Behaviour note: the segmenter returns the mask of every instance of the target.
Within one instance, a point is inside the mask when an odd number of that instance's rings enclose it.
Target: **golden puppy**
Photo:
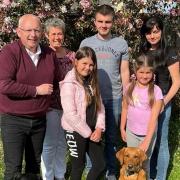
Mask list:
[[[117,159],[120,161],[122,167],[120,171],[120,175],[119,180],[146,180],[146,173],[142,168],[142,164],[147,158],[145,152],[138,148],[134,147],[125,147],[127,148],[123,148],[119,151],[116,154]]]

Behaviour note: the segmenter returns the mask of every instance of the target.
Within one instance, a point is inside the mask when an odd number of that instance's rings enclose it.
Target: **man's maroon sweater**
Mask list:
[[[50,95],[36,96],[36,86],[38,86],[45,83],[49,83],[53,84],[53,82],[55,75],[55,69],[56,65],[55,58],[55,53],[48,47],[41,47],[42,52],[40,55],[39,61],[37,66],[35,66],[29,55],[27,53],[25,49],[20,40],[5,46],[0,53],[0,112],[1,114],[5,113],[20,116],[34,117],[39,116],[44,116],[49,106],[50,100]]]

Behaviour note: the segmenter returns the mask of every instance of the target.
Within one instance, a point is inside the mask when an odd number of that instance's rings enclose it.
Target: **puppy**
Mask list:
[[[117,159],[120,161],[122,167],[120,171],[120,175],[119,180],[146,180],[146,173],[142,168],[142,164],[147,158],[145,152],[138,148],[134,147],[125,147],[127,148],[123,148],[119,151],[116,154]]]

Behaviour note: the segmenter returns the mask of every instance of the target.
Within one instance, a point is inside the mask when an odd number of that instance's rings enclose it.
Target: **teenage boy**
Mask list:
[[[97,30],[97,34],[88,38],[84,39],[81,43],[80,47],[84,46],[88,46],[94,49],[96,53],[98,65],[98,75],[101,94],[105,108],[106,114],[106,121],[105,144],[105,155],[107,168],[107,172],[106,176],[108,180],[112,180],[116,179],[117,170],[117,166],[115,154],[118,143],[119,121],[120,116],[121,108],[122,87],[124,87],[128,84],[129,80],[129,67],[128,46],[126,41],[121,37],[114,37],[111,33],[111,31],[115,14],[114,10],[111,6],[107,5],[102,5],[97,8],[95,15],[95,19],[94,23]]]

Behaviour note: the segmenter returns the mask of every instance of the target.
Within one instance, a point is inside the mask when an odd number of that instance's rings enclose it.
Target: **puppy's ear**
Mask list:
[[[147,158],[147,157],[146,153],[142,150],[140,148],[140,157],[141,155],[140,159],[141,157],[141,162],[144,162]]]
[[[124,152],[126,148],[123,148],[117,152],[116,155],[117,159],[120,161],[121,165],[123,164],[124,156]]]

